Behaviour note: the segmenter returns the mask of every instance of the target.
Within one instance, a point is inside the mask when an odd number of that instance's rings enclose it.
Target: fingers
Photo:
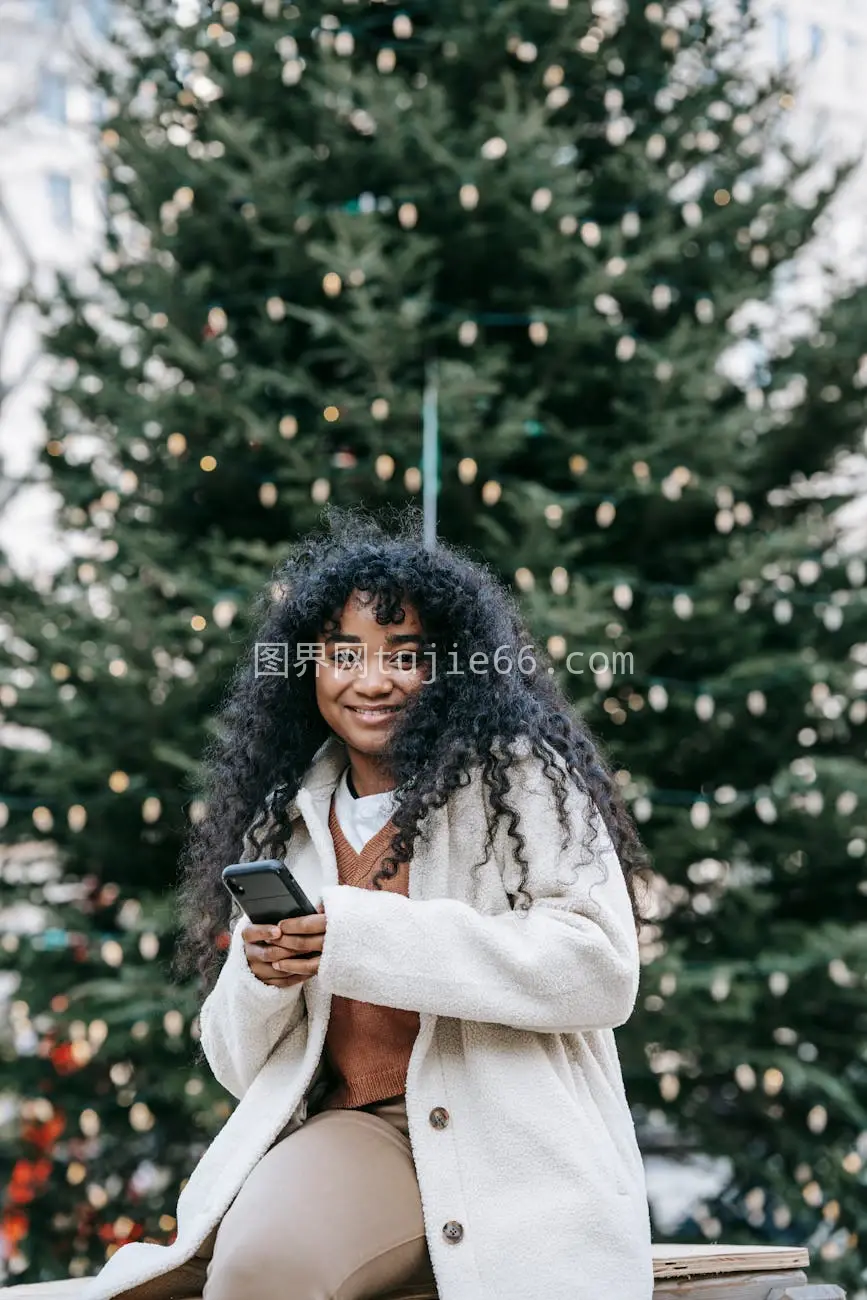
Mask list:
[[[293,946],[279,946],[245,943],[244,948],[248,964],[251,969],[257,966],[270,971],[277,967],[288,969],[290,973],[294,971],[302,972],[309,971],[312,958],[318,959],[321,955],[322,944],[314,936],[306,939],[301,938],[293,940]]]
[[[262,943],[271,940],[279,941],[282,935],[282,931],[279,924],[258,924],[248,923],[242,932],[242,936],[247,943]]]
[[[303,957],[310,953],[320,953],[322,949],[322,939],[312,936],[308,938],[296,937],[279,944],[263,945],[251,945],[252,955],[262,961],[273,963],[293,957]]]
[[[325,934],[327,919],[321,911],[314,915],[286,918],[275,924],[256,924],[248,923],[241,933],[247,942],[264,943],[270,941],[279,943],[282,937],[289,935],[293,936],[318,935]]]
[[[282,935],[320,935],[326,932],[327,919],[324,912],[318,912],[314,915],[286,918],[280,921],[279,925]]]
[[[297,974],[293,975],[287,974],[276,975],[273,965],[254,961],[249,963],[251,971],[260,982],[275,987],[291,987],[309,977],[305,975]]]
[[[317,914],[286,919],[276,924],[247,924],[242,933],[247,962],[252,972],[261,982],[280,987],[287,987],[309,978],[318,972],[326,925],[322,903]]]
[[[272,971],[288,974],[297,974],[304,979],[308,978],[318,972],[321,954],[317,953],[307,958],[283,959],[274,963],[271,967]]]
[[[304,957],[312,953],[320,954],[322,950],[324,934],[318,934],[285,936],[279,940],[272,940],[266,943],[249,945],[250,954],[261,960],[272,962],[294,957]]]
[[[289,984],[305,980],[318,972],[321,953],[317,953],[311,957],[303,958],[285,959],[275,963],[264,962],[254,957],[248,956],[248,964],[252,973],[262,982],[279,984],[289,976]]]
[[[276,925],[249,925],[241,932],[246,944],[258,944],[264,948],[269,945],[291,950],[297,949],[304,950],[320,949],[322,945],[322,936],[325,932],[325,916],[320,917],[304,917],[286,920]],[[290,928],[296,926],[297,922],[314,920],[321,922],[318,927]],[[282,926],[288,927],[284,932]]]

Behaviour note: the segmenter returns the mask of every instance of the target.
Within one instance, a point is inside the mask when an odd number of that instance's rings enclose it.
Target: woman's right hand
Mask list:
[[[319,904],[316,916],[293,918],[292,928],[295,933],[290,941],[279,925],[248,923],[242,931],[245,955],[252,974],[263,983],[276,987],[291,987],[308,979],[318,971],[321,948],[326,926],[323,905]],[[275,970],[275,962],[285,963],[291,960],[301,969],[294,973]]]

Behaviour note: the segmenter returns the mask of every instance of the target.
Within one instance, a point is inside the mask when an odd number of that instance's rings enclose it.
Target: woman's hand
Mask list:
[[[277,987],[291,987],[317,974],[326,924],[324,905],[320,903],[316,915],[287,918],[276,925],[247,925],[242,932],[248,965],[253,975],[263,983]]]

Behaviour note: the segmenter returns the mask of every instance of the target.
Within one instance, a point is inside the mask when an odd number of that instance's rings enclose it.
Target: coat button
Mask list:
[[[463,1233],[463,1226],[457,1221],[447,1221],[442,1230],[445,1238],[451,1242],[458,1242],[462,1239]]]
[[[446,1127],[449,1121],[449,1115],[447,1110],[443,1107],[437,1106],[429,1113],[429,1121],[432,1127],[436,1129],[442,1129]]]

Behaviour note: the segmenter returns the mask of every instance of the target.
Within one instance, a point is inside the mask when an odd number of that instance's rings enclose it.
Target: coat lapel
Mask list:
[[[330,797],[348,760],[346,745],[333,731],[314,753],[297,793],[287,806],[286,815],[290,822],[303,815],[298,797],[306,790],[314,797]],[[270,807],[274,792],[270,791],[266,799],[266,804]]]

